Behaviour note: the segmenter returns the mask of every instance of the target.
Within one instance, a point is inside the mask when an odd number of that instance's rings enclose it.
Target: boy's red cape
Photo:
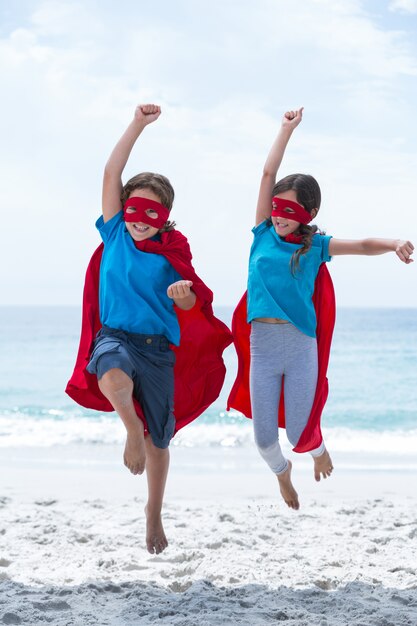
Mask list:
[[[321,264],[316,280],[313,298],[317,320],[316,330],[318,351],[318,377],[315,397],[308,422],[294,451],[301,453],[316,449],[321,445],[322,439],[320,424],[321,415],[328,395],[327,369],[335,320],[335,297],[332,280],[325,263]],[[242,413],[248,418],[252,417],[249,385],[250,353],[249,339],[251,326],[247,322],[247,294],[245,293],[234,311],[232,323],[232,332],[238,357],[238,370],[236,379],[229,396],[227,409],[233,408]],[[279,427],[285,428],[285,415],[284,394],[282,385],[278,414],[278,423]]]
[[[174,370],[175,384],[174,409],[176,420],[176,432],[201,414],[218,397],[224,381],[225,368],[222,356],[223,351],[232,341],[232,335],[226,325],[214,316],[212,308],[213,293],[196,274],[191,263],[192,256],[187,239],[179,231],[173,230],[161,234],[161,241],[145,240],[134,244],[143,251],[164,255],[184,280],[191,280],[193,284],[192,288],[198,298],[195,305],[190,311],[183,311],[176,307],[181,333],[180,347],[172,347],[176,355],[176,362]],[[101,327],[98,302],[100,266],[103,248],[102,243],[94,253],[87,268],[83,298],[82,324],[79,348],[74,371],[66,387],[66,393],[79,404],[85,407],[102,411],[114,411],[113,407],[99,389],[96,376],[89,373],[86,368],[90,359],[93,340]],[[139,403],[134,399],[137,412],[146,425],[146,421]]]

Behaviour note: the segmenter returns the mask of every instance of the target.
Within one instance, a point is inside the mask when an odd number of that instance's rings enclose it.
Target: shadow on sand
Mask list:
[[[321,588],[316,586],[297,590],[283,586],[272,589],[264,585],[253,584],[224,587],[204,579],[189,583],[180,584],[177,580],[166,587],[150,582],[125,582],[118,584],[110,582],[92,582],[73,587],[58,586],[30,587],[3,578],[0,584],[0,624],[27,624],[31,626],[49,623],[55,626],[149,626],[154,623],[168,626],[260,626],[284,623],[288,626],[417,626],[417,586],[406,590],[391,589],[356,581],[334,589],[327,589],[325,580]]]

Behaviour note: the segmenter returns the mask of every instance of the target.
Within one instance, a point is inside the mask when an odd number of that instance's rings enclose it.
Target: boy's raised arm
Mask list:
[[[120,198],[122,189],[122,182],[121,177],[133,147],[140,134],[147,125],[157,120],[161,112],[160,106],[152,104],[137,105],[133,119],[120,139],[114,148],[107,162],[104,170],[102,194],[102,205],[103,217],[105,222],[109,221],[112,217],[120,211],[122,207]]]
[[[256,214],[255,224],[257,225],[271,216],[272,206],[271,200],[273,190],[276,180],[276,176],[282,160],[288,142],[294,130],[302,120],[303,107],[298,110],[286,112],[283,118],[280,130],[272,146],[265,163],[260,185]]]

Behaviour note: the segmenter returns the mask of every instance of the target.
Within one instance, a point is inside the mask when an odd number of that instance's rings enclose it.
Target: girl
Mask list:
[[[156,121],[161,113],[159,105],[138,105],[133,119],[111,154],[104,171],[102,202],[103,213],[96,224],[103,241],[92,257],[87,273],[84,294],[82,334],[75,369],[65,391],[82,406],[102,411],[117,411],[126,429],[127,435],[123,462],[134,475],[141,474],[146,469],[148,488],[146,545],[150,553],[161,553],[168,545],[162,524],[161,511],[169,464],[169,443],[175,432],[200,414],[217,398],[223,383],[225,371],[221,353],[231,341],[230,332],[225,325],[214,317],[211,305],[213,295],[196,274],[191,263],[191,254],[186,238],[174,228],[175,224],[168,219],[174,199],[174,191],[166,176],[147,172],[136,175],[123,186],[121,176],[134,144],[147,125]]]
[[[298,496],[291,479],[292,463],[284,457],[279,444],[278,425],[286,427],[287,437],[297,452],[309,451],[313,458],[315,479],[326,478],[332,474],[333,465],[320,431],[320,415],[327,397],[327,382],[326,373],[334,321],[334,295],[330,278],[324,264],[336,255],[375,255],[394,251],[402,262],[410,264],[414,246],[408,241],[385,239],[341,240],[322,235],[317,227],[309,225],[319,212],[321,197],[319,185],[312,176],[301,174],[290,175],[276,183],[276,175],[292,132],[302,120],[302,109],[285,113],[279,133],[266,160],[260,186],[253,243],[250,252],[247,302],[244,295],[234,314],[233,331],[239,358],[238,376],[230,395],[228,405],[253,418],[255,441],[261,455],[277,477],[282,497],[290,508],[299,509]],[[250,355],[247,346],[249,331],[243,316],[246,311],[250,332]]]

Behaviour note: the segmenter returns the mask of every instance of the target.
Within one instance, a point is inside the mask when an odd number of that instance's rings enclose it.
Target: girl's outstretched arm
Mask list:
[[[414,262],[411,256],[414,250],[413,244],[409,241],[394,239],[381,239],[371,238],[360,240],[344,240],[331,238],[329,244],[329,252],[330,256],[337,255],[378,255],[390,252],[395,252],[401,261],[407,264]]]
[[[271,216],[272,206],[271,200],[273,188],[276,181],[276,176],[282,160],[288,142],[294,130],[302,120],[303,106],[299,110],[293,111],[287,111],[284,115],[279,133],[272,146],[265,163],[261,180],[257,206],[255,223],[257,225]]]
[[[157,120],[161,112],[161,108],[157,105],[151,104],[137,106],[135,111],[134,118],[114,148],[108,160],[104,170],[102,196],[102,209],[105,222],[109,221],[114,215],[122,209],[120,197],[122,189],[122,185],[121,176],[127,162],[132,149],[139,136],[147,125]]]

